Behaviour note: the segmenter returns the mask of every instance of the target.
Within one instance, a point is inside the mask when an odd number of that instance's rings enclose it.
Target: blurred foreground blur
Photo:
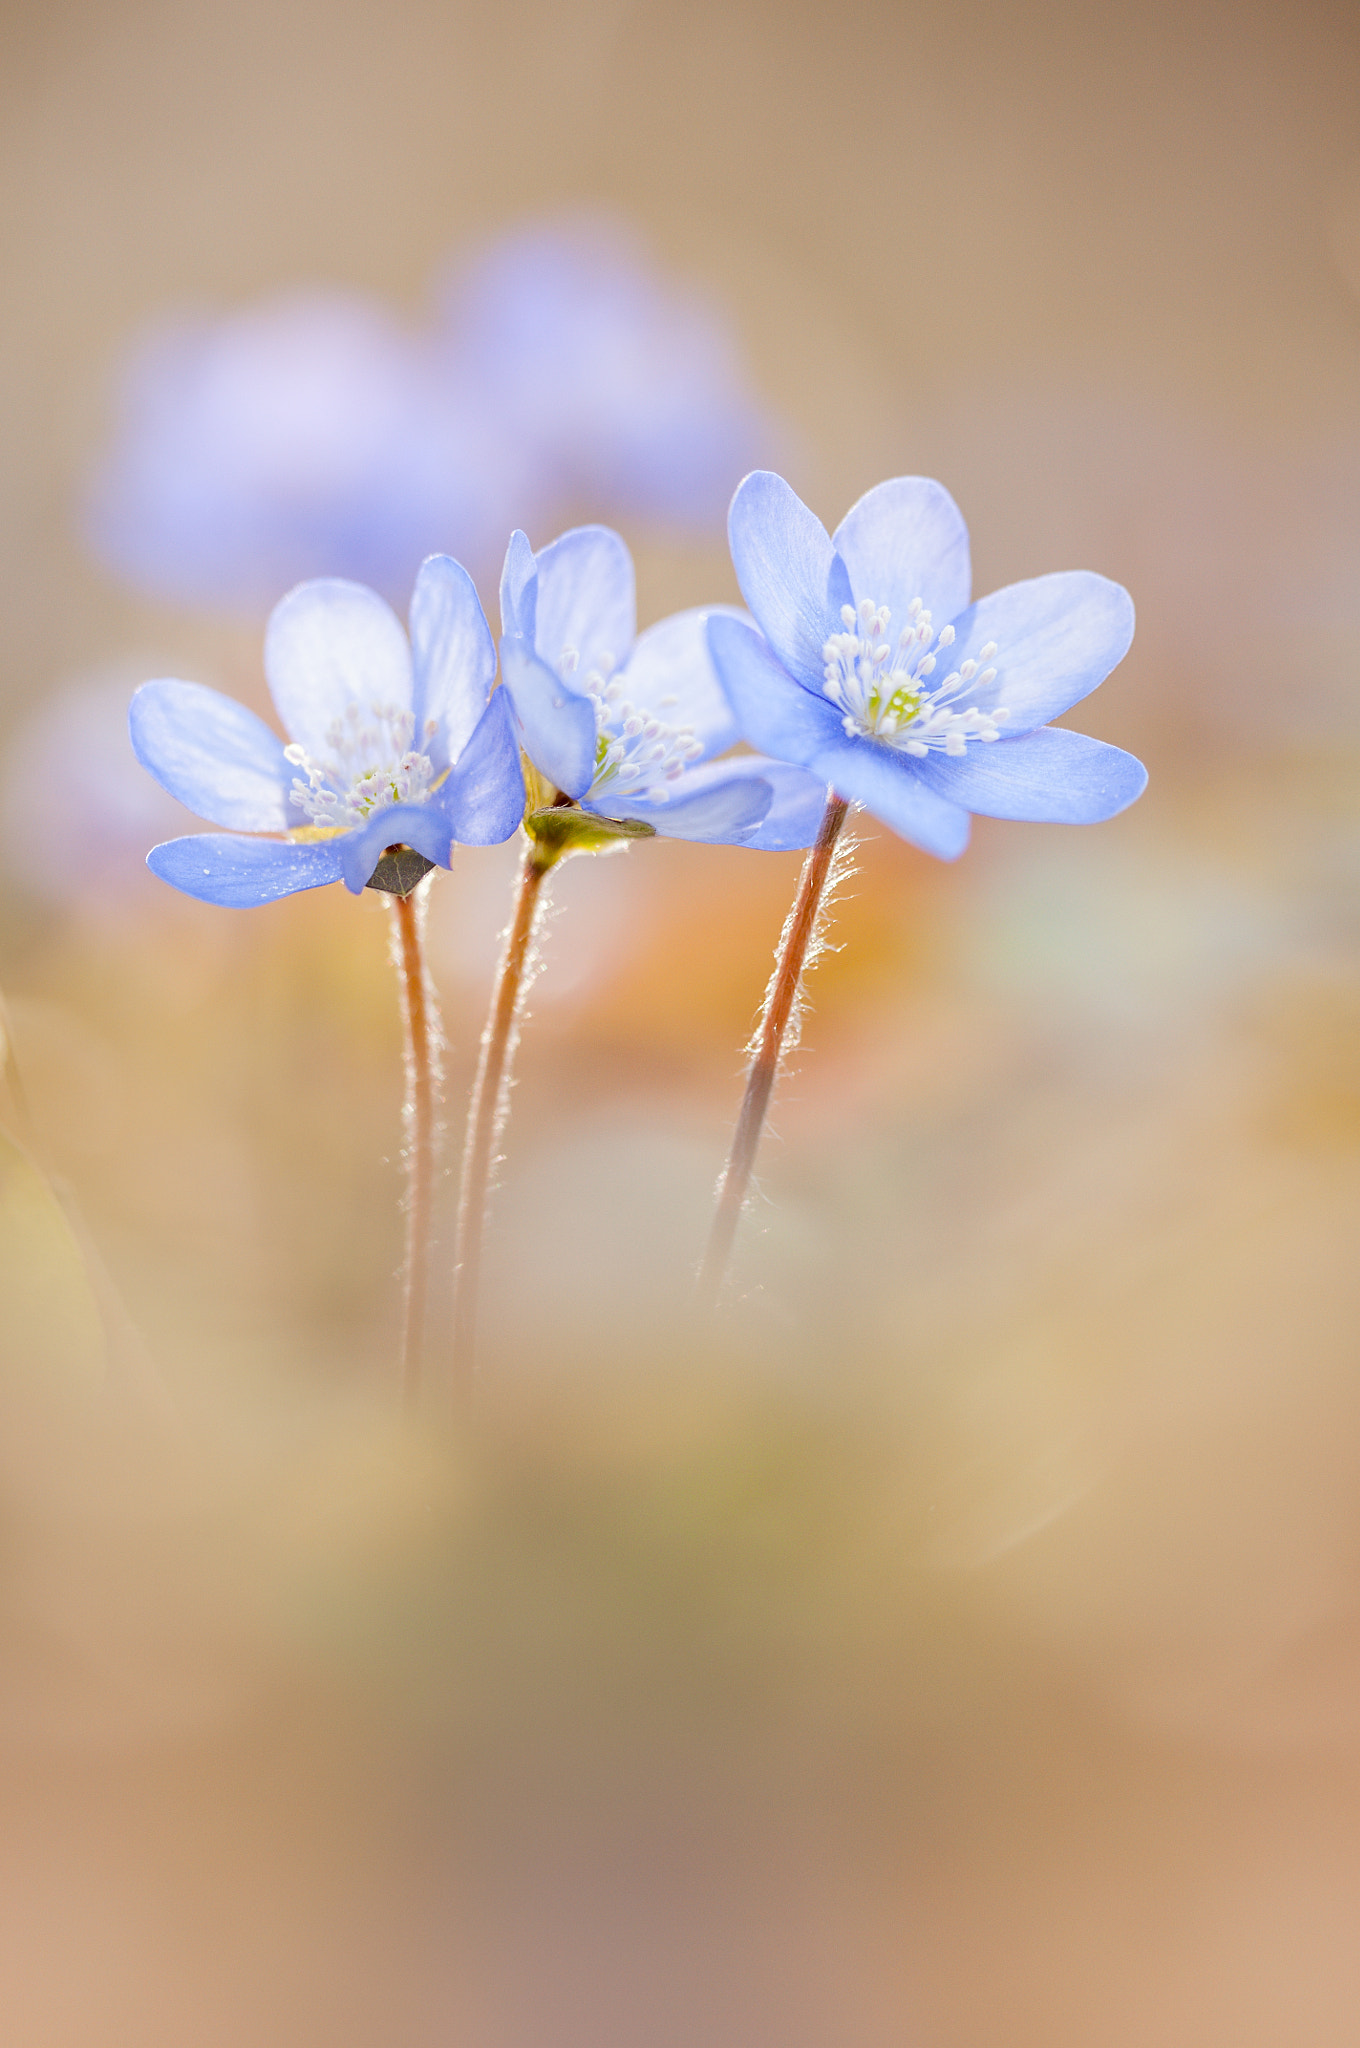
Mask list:
[[[238,919],[164,896],[36,945],[11,1012],[30,1116],[146,1341],[124,1331],[103,1387],[84,1372],[80,1315],[43,1326],[63,1354],[43,1378],[11,1359],[6,1382],[6,1969],[16,2041],[552,2043],[1268,2043],[1349,2038],[1360,1752],[1354,1221],[1360,1189],[1354,888],[1360,824],[1348,779],[1298,767],[1267,801],[1249,769],[1081,836],[997,825],[957,870],[866,835],[772,1146],[736,1301],[714,1333],[690,1323],[685,1292],[735,1091],[743,963],[753,999],[797,861],[654,843],[564,869],[493,1218],[488,1360],[472,1415],[454,1429],[400,1427],[388,1385],[396,1314],[396,1024],[381,905],[331,892]],[[511,849],[461,861],[435,888],[431,934],[450,1027],[450,1110],[464,1096]],[[725,922],[706,922],[718,864]]]

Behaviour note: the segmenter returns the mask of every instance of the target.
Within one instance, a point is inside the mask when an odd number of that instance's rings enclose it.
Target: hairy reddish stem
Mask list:
[[[849,810],[849,803],[831,791],[815,843],[808,852],[792,908],[786,921],[753,1043],[745,1093],[729,1157],[720,1183],[716,1212],[696,1287],[700,1301],[709,1307],[716,1303],[726,1273],[810,945],[816,929],[839,838]]]
[[[426,1345],[434,1184],[439,1152],[440,1052],[442,1037],[435,996],[426,971],[423,947],[425,892],[422,888],[405,896],[390,895],[392,956],[398,977],[404,1035],[406,1091],[403,1114],[407,1176],[406,1229],[400,1369],[404,1401],[412,1409],[419,1400]]]
[[[478,1299],[487,1205],[494,1152],[508,1106],[510,1068],[516,1043],[526,969],[544,880],[557,860],[531,839],[526,847],[512,921],[508,928],[491,1007],[483,1036],[469,1112],[459,1201],[453,1307],[453,1364],[457,1382],[463,1387],[474,1369]]]

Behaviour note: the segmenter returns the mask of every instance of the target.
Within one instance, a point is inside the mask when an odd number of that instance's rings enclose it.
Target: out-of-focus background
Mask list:
[[[1360,1376],[1360,28],[1342,5],[692,0],[48,4],[4,10],[4,352],[0,399],[0,983],[7,1007],[6,1125],[59,1189],[117,1336],[100,1382],[76,1246],[31,1166],[4,1152],[0,1929],[7,2048],[371,2048],[1065,2048],[1350,2048],[1360,2022]],[[636,551],[642,619],[734,592],[721,505],[751,460],[777,463],[828,523],[885,475],[939,475],[971,522],[977,590],[1059,567],[1098,568],[1133,590],[1140,622],[1130,658],[1072,722],[1148,759],[1150,791],[1119,821],[1081,831],[980,822],[966,859],[945,869],[866,821],[717,1334],[696,1333],[684,1301],[796,858],[654,842],[564,869],[525,1042],[489,1252],[485,1382],[470,1426],[403,1428],[390,1399],[400,1232],[398,1025],[382,903],[331,889],[248,914],[189,903],[144,874],[144,847],[186,825],[124,753],[125,697],[147,676],[190,676],[266,707],[258,653],[269,604],[299,574],[366,569],[397,598],[427,547],[465,553],[491,602],[506,527],[608,517]],[[462,853],[432,892],[429,939],[448,1032],[448,1117],[460,1121],[514,863],[510,848]],[[15,1324],[35,1271],[56,1321]],[[558,411],[534,408],[574,348]]]

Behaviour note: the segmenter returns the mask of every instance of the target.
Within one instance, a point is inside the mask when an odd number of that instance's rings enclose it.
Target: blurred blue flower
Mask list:
[[[737,618],[714,616],[707,627],[710,649],[744,737],[776,757],[799,764],[920,847],[949,860],[967,846],[970,814],[1076,824],[1108,819],[1139,797],[1148,779],[1140,762],[1116,747],[1047,724],[1098,686],[1131,645],[1133,604],[1123,587],[1091,572],[1061,572],[1010,586],[970,605],[971,568],[967,528],[950,495],[933,480],[910,477],[886,481],[858,500],[832,538],[781,477],[760,471],[744,479],[730,507],[729,534],[739,584],[764,638]]]
[[[28,900],[55,904],[106,921],[120,909],[160,898],[143,865],[148,843],[191,826],[193,817],[141,771],[128,747],[128,699],[145,666],[123,661],[50,684],[5,741],[0,758],[0,854],[8,881]]]
[[[126,370],[120,430],[91,487],[86,528],[98,555],[112,570],[157,598],[250,610],[267,605],[298,580],[325,574],[356,577],[392,594],[406,590],[421,559],[439,548],[491,569],[506,530],[533,498],[518,445],[453,378],[433,337],[406,330],[375,302],[342,295],[287,296],[225,319],[186,322],[151,333],[134,352]]]
[[[537,769],[564,794],[602,817],[640,819],[665,836],[778,850],[807,846],[815,835],[826,797],[826,785],[792,766],[751,754],[717,759],[741,737],[708,655],[705,630],[718,611],[711,607],[684,612],[652,626],[636,639],[634,571],[629,551],[617,533],[588,525],[568,532],[535,555],[523,531],[514,533],[502,577],[502,673],[524,750]]]
[[[450,551],[480,575],[493,573],[511,525],[562,522],[572,511],[657,520],[684,529],[718,524],[737,478],[772,451],[773,429],[747,389],[721,319],[694,299],[676,295],[624,233],[600,225],[531,229],[494,244],[447,283],[439,320],[411,329],[373,300],[346,294],[288,294],[225,318],[188,319],[152,330],[128,358],[116,435],[89,488],[85,528],[98,557],[116,574],[158,599],[243,610],[266,606],[297,581],[325,574],[352,577],[395,597],[431,550]]]
[[[480,392],[490,414],[514,426],[556,516],[633,517],[691,530],[718,526],[738,479],[757,461],[768,459],[781,436],[748,387],[727,323],[701,297],[678,291],[651,262],[635,237],[607,218],[586,218],[532,227],[503,237],[450,279],[443,297],[451,344],[468,386]]]
[[[384,599],[362,585],[332,578],[301,584],[273,610],[265,641],[265,669],[274,702],[292,743],[287,745],[248,707],[200,685],[166,679],[144,683],[131,700],[130,729],[135,755],[171,795],[227,832],[194,835],[160,844],[146,858],[154,873],[194,897],[233,907],[251,906],[341,879],[354,894],[363,890],[388,846],[407,845],[431,864],[448,865],[452,843],[491,844],[507,838],[522,819],[524,788],[507,697],[493,688],[497,661],[492,636],[468,573],[447,556],[434,556],[420,569],[410,607],[410,641]]]

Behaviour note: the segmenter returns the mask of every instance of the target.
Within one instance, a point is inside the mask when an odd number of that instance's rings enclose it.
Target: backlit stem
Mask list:
[[[795,899],[785,924],[755,1037],[745,1093],[728,1161],[720,1184],[716,1212],[696,1287],[702,1304],[715,1304],[724,1280],[791,1018],[794,1013],[808,950],[818,928],[819,916],[849,804],[831,791],[816,840],[804,864]]]
[[[405,1248],[400,1372],[405,1403],[413,1408],[419,1400],[427,1331],[434,1187],[442,1129],[440,1122],[442,1034],[437,1004],[424,959],[423,936],[428,887],[427,882],[406,895],[389,895],[392,960],[398,976],[404,1034],[406,1092],[403,1111],[407,1176]]]
[[[530,838],[526,845],[512,920],[507,931],[492,1003],[481,1044],[479,1062],[470,1105],[461,1181],[453,1310],[453,1360],[456,1379],[463,1387],[474,1368],[478,1296],[487,1205],[494,1153],[507,1113],[512,1061],[517,1040],[526,971],[544,881],[559,856]]]

